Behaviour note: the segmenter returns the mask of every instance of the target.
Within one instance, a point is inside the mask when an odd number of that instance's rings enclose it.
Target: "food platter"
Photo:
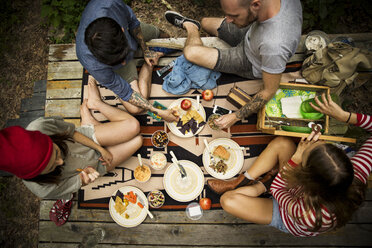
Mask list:
[[[133,227],[137,226],[143,222],[147,215],[146,207],[148,210],[148,202],[147,198],[143,192],[139,189],[135,187],[131,186],[125,186],[114,192],[112,196],[116,196],[118,191],[125,195],[132,191],[136,196],[136,203],[130,202],[127,207],[125,212],[123,214],[119,214],[115,208],[115,200],[111,196],[109,204],[109,212],[112,218],[115,222],[121,226],[126,227]],[[144,208],[139,208],[138,202],[142,203]],[[125,214],[128,214],[129,218],[125,218]]]
[[[187,99],[191,101],[192,105],[190,109],[191,111],[195,111],[202,117],[204,124],[200,124],[203,126],[199,126],[199,127],[196,132],[189,131],[184,134],[181,132],[177,122],[166,123],[171,132],[175,135],[180,137],[185,138],[191,137],[197,134],[204,128],[206,119],[206,114],[204,108],[200,103],[199,105],[199,109],[197,109],[197,102],[195,99],[189,98],[181,98],[172,102],[168,108],[169,109],[175,109],[179,112],[180,118],[181,120],[184,115],[187,115],[188,111],[183,110],[180,106],[182,101],[185,99]],[[201,122],[196,123],[199,125],[200,123]]]
[[[240,147],[236,142],[230,139],[224,138],[219,138],[214,140],[209,143],[209,148],[212,154],[216,147],[220,145],[224,147],[231,154],[228,160],[224,161],[227,166],[227,170],[226,170],[225,174],[221,172],[221,173],[217,172],[212,168],[210,166],[210,157],[208,152],[206,148],[204,150],[202,159],[204,167],[209,174],[214,177],[220,179],[229,179],[233,177],[238,173],[239,173],[243,166],[244,162],[244,156],[242,150],[239,149]],[[220,161],[221,159],[215,156],[214,157],[216,162]],[[230,148],[236,148],[234,149],[228,149]]]
[[[187,202],[193,200],[198,197],[201,193],[204,187],[204,176],[202,171],[199,166],[192,162],[187,160],[179,160],[179,161],[186,171],[187,177],[182,179],[179,169],[177,165],[173,163],[165,170],[163,181],[164,187],[168,195],[177,201],[182,202]]]

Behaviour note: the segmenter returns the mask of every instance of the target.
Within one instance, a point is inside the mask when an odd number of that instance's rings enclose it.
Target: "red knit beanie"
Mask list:
[[[38,131],[29,131],[19,126],[11,126],[0,131],[0,169],[11,173],[22,179],[30,179],[39,175],[48,164],[53,151],[53,143],[50,137]]]

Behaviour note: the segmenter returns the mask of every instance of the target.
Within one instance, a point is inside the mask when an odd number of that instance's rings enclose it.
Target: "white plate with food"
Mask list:
[[[202,130],[206,123],[206,114],[203,106],[200,103],[198,108],[196,100],[191,98],[180,98],[180,99],[173,101],[167,109],[173,109],[178,111],[180,118],[179,122],[166,123],[171,132],[177,136],[184,138],[191,137],[197,134]],[[190,106],[189,109],[185,110],[181,107],[181,105],[185,107]]]
[[[137,226],[143,222],[146,218],[147,214],[146,207],[148,210],[148,202],[147,198],[143,192],[139,189],[135,187],[131,186],[125,186],[114,192],[114,193],[110,199],[109,206],[109,211],[111,216],[115,222],[121,226],[126,227],[133,227]]]
[[[244,162],[244,156],[243,152],[238,144],[234,141],[230,139],[224,138],[219,138],[214,140],[209,143],[209,148],[215,161],[215,165],[211,165],[211,161],[209,153],[206,147],[204,150],[202,159],[204,167],[209,174],[214,177],[220,179],[229,179],[235,176],[242,169]]]
[[[168,195],[177,201],[182,202],[188,202],[193,200],[198,197],[201,193],[204,187],[204,175],[202,171],[199,166],[192,162],[187,160],[178,160],[184,168],[186,172],[187,176],[184,178],[182,178],[178,165],[173,163],[165,170],[163,181],[164,187]]]

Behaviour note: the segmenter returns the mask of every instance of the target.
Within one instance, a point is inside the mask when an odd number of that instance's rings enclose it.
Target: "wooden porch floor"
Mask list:
[[[351,247],[372,247],[372,191],[370,190],[367,196],[367,200],[355,215],[352,221],[339,231],[312,238],[296,238],[270,227],[248,223],[231,216],[222,210],[205,211],[203,217],[197,221],[192,221],[188,219],[183,211],[153,211],[154,219],[147,218],[144,223],[134,228],[122,228],[113,221],[107,210],[86,210],[78,209],[75,203],[68,222],[60,227],[56,227],[54,223],[49,220],[49,211],[55,201],[43,200],[40,207],[39,238],[39,247],[107,247],[116,246],[143,247],[255,247],[259,246],[270,247],[332,247],[336,246]],[[52,116],[59,115],[78,126],[80,125],[80,117],[79,108],[81,99],[82,67],[76,57],[74,44],[50,45],[47,85],[45,107],[45,116]],[[372,47],[372,33],[364,34],[342,35],[354,38],[357,46]],[[205,38],[204,42],[212,46],[226,46],[213,38]],[[175,58],[169,57],[160,59],[160,65],[165,65]],[[303,51],[299,49],[294,60],[304,57]],[[182,43],[185,39],[171,39],[176,43]],[[136,60],[141,64],[141,59]]]

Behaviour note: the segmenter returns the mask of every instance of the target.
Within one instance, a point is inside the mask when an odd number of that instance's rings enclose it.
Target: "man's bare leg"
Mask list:
[[[200,37],[199,31],[197,26],[190,22],[184,22],[183,25],[187,32],[187,38],[184,50],[184,55],[187,60],[193,63],[210,69],[214,69],[218,59],[218,50],[214,48],[204,46]]]
[[[201,25],[204,31],[211,35],[218,37],[218,33],[217,29],[221,26],[222,21],[223,23],[224,18],[206,17],[201,20]]]
[[[148,99],[150,95],[151,91],[151,87],[152,77],[153,67],[151,67],[146,63],[144,63],[140,71],[138,80],[135,80],[130,83],[132,89],[140,93],[144,98]],[[120,100],[129,113],[134,114],[139,114],[143,112],[144,110],[128,102],[124,101],[120,99]],[[160,57],[164,55],[163,53],[159,52],[157,52],[158,56]]]

